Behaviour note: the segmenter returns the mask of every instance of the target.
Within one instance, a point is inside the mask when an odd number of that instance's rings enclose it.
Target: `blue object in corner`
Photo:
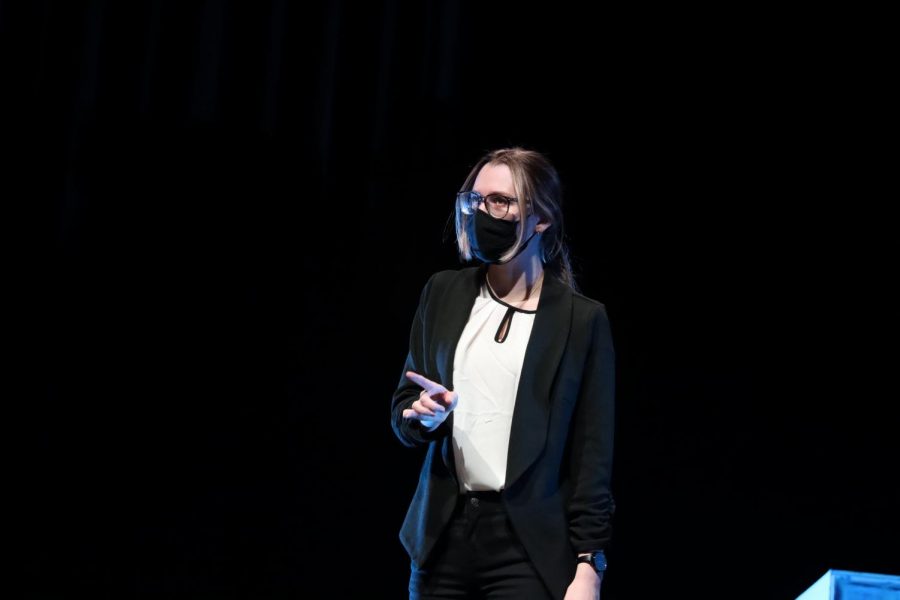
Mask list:
[[[830,569],[823,576],[795,600],[900,600],[900,576],[839,570]]]

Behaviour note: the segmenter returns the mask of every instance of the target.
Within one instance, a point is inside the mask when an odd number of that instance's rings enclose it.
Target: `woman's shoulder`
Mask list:
[[[605,310],[605,304],[599,300],[587,296],[573,289],[572,294],[575,302],[582,304],[586,309],[593,310]]]
[[[428,278],[423,287],[422,295],[423,299],[427,297],[441,296],[447,291],[459,286],[477,287],[478,283],[479,270],[480,266],[472,266],[458,269],[443,269],[432,273]]]
[[[573,309],[576,313],[576,317],[585,322],[593,322],[595,319],[608,320],[606,304],[597,299],[585,295],[572,289],[573,305]]]

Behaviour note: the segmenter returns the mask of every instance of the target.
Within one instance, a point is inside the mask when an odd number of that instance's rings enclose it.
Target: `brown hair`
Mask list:
[[[519,200],[521,217],[518,222],[518,236],[514,246],[499,259],[504,261],[516,254],[530,232],[525,231],[526,215],[533,211],[541,221],[552,223],[539,237],[541,248],[541,258],[545,271],[560,280],[574,290],[578,291],[571,266],[568,249],[564,238],[561,183],[557,172],[546,156],[536,151],[516,146],[490,151],[480,158],[468,175],[460,191],[470,191],[480,170],[487,164],[507,166],[511,173],[516,196]],[[461,259],[467,262],[473,258],[467,229],[468,221],[472,217],[463,213],[460,206],[456,202],[455,217],[457,245]]]

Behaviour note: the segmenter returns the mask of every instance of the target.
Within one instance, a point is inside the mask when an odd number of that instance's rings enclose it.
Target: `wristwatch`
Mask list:
[[[606,558],[604,552],[600,550],[591,553],[585,556],[578,556],[577,563],[582,563],[582,562],[590,564],[596,572],[601,573],[606,570],[607,566]]]

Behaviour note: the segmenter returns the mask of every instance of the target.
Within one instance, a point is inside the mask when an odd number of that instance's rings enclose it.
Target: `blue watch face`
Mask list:
[[[596,570],[605,570],[607,565],[605,555],[602,551],[591,553],[591,560],[593,565]]]

